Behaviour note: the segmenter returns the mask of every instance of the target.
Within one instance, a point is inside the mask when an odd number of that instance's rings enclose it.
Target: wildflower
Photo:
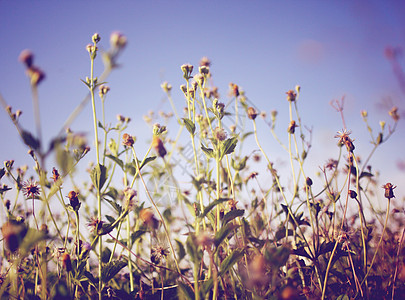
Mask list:
[[[163,158],[167,153],[167,152],[162,141],[159,137],[155,136],[154,135],[152,142],[152,146],[158,154],[159,156]]]
[[[112,47],[118,49],[118,50],[122,49],[126,46],[127,42],[127,40],[126,36],[119,32],[113,32],[110,37],[110,43]]]
[[[169,93],[171,91],[172,87],[172,85],[170,84],[166,81],[161,84],[161,88],[162,88],[164,92]]]
[[[122,138],[123,138],[122,144],[128,147],[132,147],[134,143],[134,140],[132,136],[126,133],[124,133]]]
[[[152,263],[157,264],[159,264],[163,258],[164,258],[168,255],[169,251],[161,246],[156,246],[151,248],[151,259]]]
[[[344,143],[345,147],[346,145],[347,151],[351,153],[355,148],[354,144],[353,146],[353,141],[349,136],[351,133],[351,131],[347,131],[346,129],[341,130],[343,131],[338,131],[336,136],[335,134],[335,138],[339,138],[338,144],[343,145]]]
[[[400,118],[400,117],[398,113],[398,109],[395,105],[389,112],[389,114],[393,119],[396,123]]]
[[[393,186],[391,183],[387,183],[381,187],[385,189],[385,195],[384,195],[389,201],[391,198],[395,198],[393,191],[396,187],[397,186]]]
[[[200,66],[199,69],[200,74],[204,75],[204,76],[209,74],[209,66]]]
[[[30,79],[30,81],[33,86],[37,86],[39,83],[45,79],[45,74],[42,70],[35,66],[31,66],[31,67],[27,69],[27,74]]]
[[[299,126],[295,124],[297,123],[293,120],[292,120],[289,125],[288,128],[288,133],[293,134],[295,133],[295,128]]]
[[[98,234],[100,232],[101,232],[103,225],[104,222],[97,218],[91,217],[88,223],[86,224],[89,226],[90,230],[90,232],[94,232]]]
[[[296,99],[297,94],[292,90],[290,90],[286,92],[287,96],[287,100],[290,102],[294,102]]]
[[[202,57],[204,58],[201,58],[199,65],[202,66],[209,67],[211,65],[211,61],[206,57]]]
[[[338,163],[338,161],[333,159],[329,159],[326,163],[325,168],[329,170],[332,170],[336,168]]]
[[[69,198],[70,204],[73,209],[73,210],[78,211],[81,205],[81,203],[79,201],[78,196],[79,194],[74,191],[70,191],[67,197]]]
[[[216,127],[214,131],[214,135],[217,140],[220,141],[224,141],[227,137],[227,135],[224,129],[222,128]]]
[[[61,258],[63,267],[65,268],[67,272],[71,272],[72,270],[72,265],[70,255],[68,253],[64,253]]]
[[[86,49],[89,54],[91,55],[97,51],[98,50],[97,47],[91,44],[87,44],[89,45],[86,45]]]
[[[367,119],[368,113],[366,110],[362,110],[361,112],[361,116],[365,119],[366,117]]]
[[[190,77],[193,70],[193,66],[189,64],[183,64],[181,67],[182,72],[183,70],[184,75],[183,75],[186,80],[188,80]]]
[[[34,56],[32,52],[30,50],[26,49],[20,53],[18,60],[24,64],[28,68],[32,67],[33,63]]]
[[[240,94],[238,85],[235,84],[231,82],[229,85],[231,91],[230,92],[232,96],[238,97]]]
[[[34,198],[39,196],[40,192],[40,188],[36,182],[30,179],[24,183],[23,184],[23,191],[24,195],[28,198]]]
[[[253,107],[249,107],[247,111],[248,117],[249,119],[254,120],[256,119],[254,118],[256,118],[258,114],[257,112]]]
[[[101,97],[107,94],[110,89],[107,85],[100,85],[99,88],[99,96]]]

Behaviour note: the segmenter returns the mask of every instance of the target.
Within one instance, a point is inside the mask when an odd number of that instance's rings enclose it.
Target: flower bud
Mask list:
[[[296,99],[296,93],[292,90],[288,90],[290,91],[286,92],[287,96],[287,100],[290,102],[294,102]]]
[[[164,92],[169,93],[171,91],[172,87],[172,85],[165,81],[165,83],[164,81],[161,85],[161,89],[162,88]]]
[[[154,135],[152,142],[152,146],[158,154],[159,156],[163,158],[167,153],[167,152],[162,141],[159,137],[155,136]]]
[[[78,211],[81,205],[81,203],[79,201],[78,196],[79,194],[74,191],[70,191],[68,195],[68,198],[70,202],[71,208],[72,206],[73,210]]]
[[[100,40],[101,39],[98,33],[96,33],[92,36],[92,40],[94,44],[97,44]]]
[[[107,85],[100,85],[99,88],[99,96],[101,97],[107,94],[110,89]]]
[[[62,264],[64,268],[65,268],[67,272],[71,272],[72,270],[72,265],[70,255],[68,253],[64,253],[62,256]]]
[[[110,37],[110,43],[112,47],[118,49],[122,49],[126,46],[127,42],[127,40],[126,36],[119,32],[113,32]]]
[[[288,128],[288,133],[293,134],[295,133],[295,128],[299,126],[295,124],[297,123],[293,120],[292,120],[289,125]]]
[[[386,198],[390,200],[391,198],[395,198],[393,191],[396,187],[397,186],[393,186],[391,183],[387,183],[381,187],[385,189],[385,196],[384,194],[385,198]]]
[[[247,111],[248,117],[249,119],[254,120],[255,120],[258,114],[256,110],[252,107],[249,107]]]

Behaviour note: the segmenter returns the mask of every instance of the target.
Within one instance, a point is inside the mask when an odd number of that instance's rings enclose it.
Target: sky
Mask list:
[[[309,158],[314,172],[331,156],[337,156],[335,133],[343,128],[340,116],[330,105],[330,101],[345,98],[345,120],[360,153],[369,153],[372,149],[366,128],[361,119],[360,110],[368,110],[370,125],[378,131],[380,120],[391,121],[387,111],[396,104],[403,113],[405,107],[404,94],[384,53],[387,46],[403,48],[405,43],[405,4],[400,1],[143,1],[14,1],[0,0],[0,94],[14,110],[22,109],[21,124],[26,128],[34,128],[30,87],[23,66],[17,59],[23,49],[31,49],[35,55],[35,63],[47,74],[39,89],[39,94],[43,135],[47,142],[57,134],[70,113],[88,93],[81,80],[89,75],[90,65],[86,47],[95,31],[101,35],[100,49],[108,49],[110,33],[121,31],[128,38],[128,45],[119,60],[121,67],[113,72],[107,80],[111,89],[106,104],[106,118],[114,123],[117,113],[131,117],[132,121],[128,130],[141,141],[150,138],[149,129],[141,117],[149,111],[168,111],[170,107],[159,85],[168,80],[173,86],[173,97],[179,111],[186,104],[179,88],[183,81],[180,66],[186,62],[197,66],[200,59],[206,55],[212,62],[211,70],[215,85],[219,87],[222,101],[226,102],[229,82],[237,83],[259,110],[269,112],[275,109],[286,123],[281,125],[280,133],[285,133],[288,111],[285,92],[300,84],[301,88],[299,103],[301,116],[307,126],[313,128],[313,147]],[[396,167],[399,160],[404,161],[404,123],[400,121],[396,132],[388,143],[382,145],[371,161],[381,172],[381,182],[391,181],[398,186],[397,193],[404,195],[404,187],[399,186],[405,174]],[[0,113],[1,140],[0,160],[14,159],[18,165],[27,164],[32,165],[25,146],[21,142],[12,123],[4,111]],[[91,108],[89,104],[71,126],[73,130],[92,134]],[[276,157],[281,150],[270,137],[267,127],[262,124],[259,128],[263,146]],[[95,68],[96,73],[103,71],[99,60]],[[146,148],[146,142],[138,146]]]

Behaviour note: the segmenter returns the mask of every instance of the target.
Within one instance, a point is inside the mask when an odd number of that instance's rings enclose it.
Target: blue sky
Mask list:
[[[376,131],[380,120],[390,121],[386,108],[381,108],[382,99],[389,99],[404,111],[404,98],[389,62],[384,56],[386,46],[405,46],[405,4],[399,1],[117,1],[10,1],[0,0],[0,93],[13,108],[23,110],[22,123],[25,128],[33,127],[30,88],[22,66],[17,59],[21,50],[28,48],[35,53],[35,64],[45,71],[47,78],[39,87],[44,138],[48,140],[57,133],[70,113],[86,94],[86,87],[78,80],[89,75],[89,60],[85,47],[90,41],[93,33],[98,32],[102,38],[100,47],[108,48],[109,34],[117,30],[128,36],[128,44],[120,60],[122,67],[114,72],[107,80],[111,90],[106,103],[108,119],[115,123],[116,113],[132,117],[130,131],[141,140],[147,127],[141,117],[149,110],[170,110],[160,86],[162,81],[168,80],[174,87],[173,96],[179,110],[185,105],[179,87],[183,82],[180,66],[184,63],[197,64],[202,56],[211,58],[214,83],[218,86],[222,99],[226,103],[229,81],[239,84],[258,108],[268,112],[276,108],[286,121],[288,107],[284,93],[298,84],[302,87],[300,102],[301,115],[305,124],[314,128],[313,162],[316,167],[323,164],[328,157],[337,154],[335,133],[342,128],[340,117],[329,105],[330,100],[346,97],[345,114],[348,128],[352,130],[360,153],[368,153],[371,149],[366,130],[361,121],[360,112],[363,108],[369,111],[369,120]],[[381,181],[393,181],[402,178],[396,167],[397,160],[405,158],[399,150],[404,148],[404,124],[400,122],[398,131],[387,145],[383,145],[372,162],[382,168]],[[0,160],[15,159],[18,164],[31,163],[22,144],[5,112],[0,112],[0,124],[3,142],[0,148]],[[90,106],[88,106],[71,127],[92,134]],[[264,141],[270,134],[261,126],[264,146],[277,156],[273,141]],[[96,72],[101,72],[102,66],[100,62],[96,67]]]

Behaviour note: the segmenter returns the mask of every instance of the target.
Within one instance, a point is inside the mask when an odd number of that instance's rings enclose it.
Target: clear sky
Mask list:
[[[403,111],[405,107],[404,96],[384,52],[387,46],[405,46],[405,4],[401,1],[169,1],[22,1],[0,0],[0,93],[13,108],[23,110],[22,123],[26,128],[34,127],[29,83],[22,66],[17,59],[22,49],[30,48],[35,54],[35,64],[45,71],[47,78],[39,87],[44,138],[48,140],[57,133],[70,113],[86,94],[86,87],[78,80],[89,75],[89,59],[85,47],[90,41],[93,33],[98,32],[102,38],[100,47],[108,48],[109,34],[118,30],[127,36],[128,44],[120,60],[122,67],[114,72],[108,79],[111,90],[107,100],[107,119],[115,123],[115,114],[121,114],[132,117],[130,131],[141,138],[147,128],[141,117],[150,110],[170,110],[160,86],[163,81],[168,80],[174,87],[173,96],[179,109],[185,105],[179,87],[183,82],[180,65],[187,63],[197,65],[202,56],[211,58],[214,83],[218,86],[223,101],[227,102],[228,84],[232,82],[239,84],[258,108],[268,112],[276,108],[287,123],[282,125],[282,134],[288,125],[285,92],[299,84],[302,88],[300,103],[302,117],[305,124],[314,128],[313,162],[316,167],[323,164],[328,157],[337,153],[335,133],[343,127],[339,116],[328,103],[346,96],[345,110],[347,125],[352,131],[360,152],[366,154],[372,149],[360,116],[361,109],[368,109],[370,123],[376,131],[380,120],[391,121],[387,113],[389,108],[380,104],[389,99]],[[405,158],[402,150],[405,146],[404,123],[400,122],[398,131],[387,145],[383,145],[372,162],[381,168],[381,181],[394,181],[404,177],[396,168],[397,161]],[[0,112],[0,125],[2,136],[0,160],[15,159],[18,165],[29,162],[24,145],[20,141],[12,124],[5,112]],[[89,105],[71,127],[76,130],[92,133],[90,106]],[[270,134],[262,126],[263,139]],[[262,143],[270,150],[274,142]],[[96,72],[102,71],[101,62],[96,68]]]

